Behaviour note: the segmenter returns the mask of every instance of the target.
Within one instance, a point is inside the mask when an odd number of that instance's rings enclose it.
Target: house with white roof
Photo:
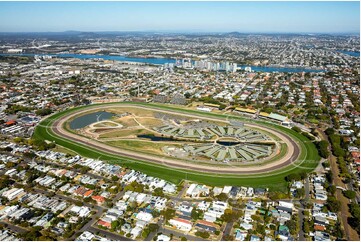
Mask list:
[[[168,183],[163,187],[163,192],[166,193],[171,194],[176,192],[176,186],[174,184]]]
[[[199,203],[198,202],[197,208],[200,210],[205,211],[209,208],[210,204],[210,202],[207,202],[203,201]]]
[[[191,184],[187,190],[186,192],[186,196],[192,197],[196,197],[200,194],[196,191],[196,188],[198,184]]]
[[[90,214],[91,210],[88,207],[84,206],[73,206],[70,210],[70,212],[72,212],[76,214],[81,217],[86,217]]]
[[[95,236],[91,233],[87,231],[85,231],[75,240],[80,241],[91,241]]]
[[[170,237],[166,235],[162,234],[160,236],[159,234],[156,241],[166,241],[164,242],[170,241]]]
[[[189,221],[184,219],[178,218],[173,218],[175,219],[170,219],[169,222],[170,224],[180,230],[188,232],[192,229],[192,223]]]
[[[219,209],[224,210],[228,208],[228,204],[227,202],[217,201],[213,201],[212,203],[212,207],[215,208]]]
[[[254,194],[254,189],[251,187],[250,186],[247,190],[247,195],[248,197],[252,197]]]
[[[223,191],[222,189],[222,193],[229,195],[230,192],[232,188],[232,186],[224,186]]]
[[[215,187],[214,186],[213,191],[214,196],[216,196],[222,193],[223,189],[224,188],[219,187]]]
[[[132,238],[134,239],[140,235],[142,231],[142,228],[136,226],[136,227],[133,228],[130,233]]]
[[[284,207],[290,208],[293,209],[294,208],[294,204],[291,202],[279,201],[279,206]]]
[[[161,199],[157,201],[156,201],[155,205],[154,205],[156,209],[161,210],[165,209],[167,200],[166,198],[163,198]]]
[[[140,212],[136,215],[136,219],[139,220],[144,221],[148,223],[153,219],[153,215],[149,213],[141,211],[142,212]]]
[[[139,194],[138,194],[136,198],[136,202],[139,204],[143,203],[147,195],[148,194],[141,193]]]

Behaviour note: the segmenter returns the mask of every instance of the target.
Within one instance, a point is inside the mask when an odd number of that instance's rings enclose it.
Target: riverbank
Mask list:
[[[42,56],[51,56],[61,58],[66,58],[89,59],[98,59],[118,61],[129,62],[133,62],[150,64],[159,65],[163,65],[167,63],[176,63],[176,59],[164,58],[148,58],[132,57],[111,55],[81,54],[30,54],[26,53],[20,54],[7,54],[1,53],[0,56],[37,56],[35,55]],[[316,69],[311,69],[304,67],[283,67],[265,66],[243,65],[238,65],[238,68],[244,69],[246,67],[251,67],[252,71],[259,72],[286,72],[290,73],[305,72],[325,72],[324,70]]]

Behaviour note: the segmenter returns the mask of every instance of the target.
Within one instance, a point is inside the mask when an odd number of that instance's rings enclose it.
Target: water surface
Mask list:
[[[89,113],[91,114],[86,114],[82,116],[76,118],[70,122],[70,128],[74,130],[83,128],[93,123],[99,122],[100,121],[107,120],[114,116],[114,114],[112,113],[107,112],[103,111],[98,111],[100,112]]]
[[[165,58],[143,58],[122,56],[108,55],[97,55],[75,54],[27,54],[1,54],[0,55],[7,56],[11,55],[12,56],[33,56],[37,55],[42,56],[46,55],[51,56],[62,58],[66,58],[89,59],[99,59],[119,61],[145,63],[157,65],[163,65],[167,63],[175,63],[176,61],[175,59]],[[259,66],[251,66],[252,70],[256,72],[287,72],[291,73],[304,72],[324,72],[324,70],[318,70],[306,68],[298,67],[281,67]],[[248,66],[244,65],[237,65],[243,70]]]

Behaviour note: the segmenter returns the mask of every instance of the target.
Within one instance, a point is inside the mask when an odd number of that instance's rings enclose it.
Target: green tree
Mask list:
[[[224,104],[220,104],[219,106],[219,110],[222,110],[226,108],[226,105]]]
[[[350,199],[354,199],[356,197],[356,193],[354,191],[350,190],[345,190],[347,191],[343,191],[343,195],[348,198]]]
[[[164,197],[164,193],[162,188],[156,188],[152,193],[153,197],[154,196]]]
[[[303,229],[304,233],[308,233],[307,234],[310,232],[310,225],[308,221],[306,219],[303,223]]]
[[[341,202],[336,199],[335,197],[331,197],[329,196],[327,200],[326,205],[329,211],[333,212],[337,212],[340,211],[341,207]]]
[[[160,212],[156,210],[152,210],[151,215],[152,213],[153,218],[156,218],[160,216]]]
[[[299,188],[301,189],[296,189],[295,193],[295,197],[297,198],[301,198],[305,195],[305,191],[304,188]]]
[[[294,173],[287,175],[285,178],[286,181],[291,182],[301,180],[301,176],[297,173]]]
[[[195,234],[195,235],[204,239],[206,239],[210,237],[210,234],[206,231],[197,231]]]
[[[201,218],[203,215],[203,211],[197,209],[193,209],[191,213],[191,217],[193,220],[197,220]]]
[[[292,126],[292,130],[293,130],[298,133],[301,133],[301,129],[298,127],[294,126],[293,128]]]
[[[335,194],[336,190],[336,186],[334,185],[332,185],[328,187],[327,190],[327,191],[333,195]]]
[[[328,147],[329,143],[325,140],[323,140],[319,142],[316,142],[316,146],[318,150],[320,156],[324,158],[328,158],[329,154]]]
[[[292,219],[285,222],[285,224],[289,229],[291,234],[293,235],[297,234],[298,230],[298,224],[297,220],[296,220],[292,218]]]
[[[171,219],[175,216],[176,210],[170,208],[166,208],[168,209],[162,211],[163,215],[165,220],[167,221]]]
[[[333,231],[332,235],[333,233],[333,237],[334,235],[337,239],[338,240],[343,237],[343,233],[340,222],[338,221],[337,221],[334,227]]]
[[[159,225],[155,223],[151,223],[150,225],[149,223],[149,228],[150,232],[155,232],[159,230]]]
[[[119,221],[117,220],[115,220],[111,222],[111,228],[112,230],[116,230],[120,225]]]
[[[38,115],[41,116],[45,116],[51,114],[52,112],[52,110],[48,108],[44,109],[40,109],[35,112],[37,116]]]
[[[237,211],[230,209],[226,209],[224,213],[221,217],[221,219],[225,222],[234,222],[238,220],[242,215],[242,212],[237,210]]]
[[[9,168],[13,168],[16,164],[14,162],[10,162],[10,161],[6,163],[5,167],[9,169]]]
[[[228,196],[224,193],[222,193],[216,196],[216,198],[220,201],[227,201],[228,200]]]

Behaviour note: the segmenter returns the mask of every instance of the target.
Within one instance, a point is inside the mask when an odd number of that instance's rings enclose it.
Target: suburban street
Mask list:
[[[336,193],[336,197],[341,203],[341,210],[338,214],[339,217],[341,217],[341,223],[344,229],[346,238],[348,240],[358,240],[358,235],[356,231],[348,224],[347,218],[352,216],[351,215],[348,208],[349,200],[343,195],[341,190],[337,188]],[[345,187],[345,186],[342,180],[340,179],[339,174],[339,170],[336,157],[332,154],[332,151],[330,143],[328,149],[330,153],[329,159],[331,168],[331,169],[333,176],[333,185],[341,187]],[[322,135],[322,139],[327,140],[329,140],[327,136],[321,129],[317,129],[318,132]]]
[[[225,227],[224,232],[223,230],[223,235],[222,239],[224,239],[224,236],[227,235],[231,235],[231,231],[233,227],[234,222],[233,224],[233,222],[228,222]]]
[[[187,238],[188,241],[206,241],[206,240],[201,238],[190,235],[189,234],[180,232],[166,228],[162,227],[158,232],[161,232],[167,234],[167,235],[172,234],[175,236],[179,237],[183,237]]]
[[[0,221],[0,224],[4,226],[4,227],[9,229],[14,232],[19,233],[24,233],[30,231],[26,229],[12,224],[10,223],[8,223],[4,221]]]
[[[122,236],[119,234],[113,233],[109,231],[98,229],[100,228],[93,227],[89,227],[88,230],[89,231],[95,234],[99,233],[100,236],[103,236],[107,238],[108,239],[116,241],[131,241],[133,240],[127,237],[123,236]]]

